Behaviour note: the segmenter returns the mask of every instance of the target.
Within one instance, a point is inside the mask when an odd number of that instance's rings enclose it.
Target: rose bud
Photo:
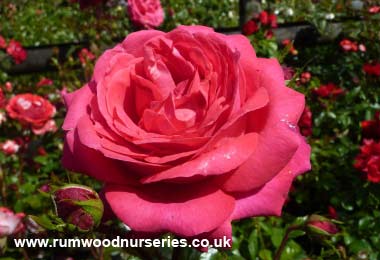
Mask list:
[[[303,72],[301,75],[301,82],[304,84],[310,81],[311,77],[311,73],[309,72]]]
[[[103,214],[103,204],[99,197],[97,193],[88,187],[79,185],[70,184],[62,187],[55,191],[53,195],[53,199],[55,206],[57,215],[66,222],[74,225],[83,231],[87,231],[99,225],[101,219]]]
[[[329,236],[337,234],[339,230],[335,224],[330,220],[329,219],[319,215],[311,215],[308,220],[306,224],[307,227],[310,232],[314,234],[321,235],[325,235]]]
[[[0,238],[11,235],[14,235],[22,231],[24,228],[22,221],[24,217],[24,213],[19,213],[15,214],[12,210],[9,209],[4,207],[0,207]]]

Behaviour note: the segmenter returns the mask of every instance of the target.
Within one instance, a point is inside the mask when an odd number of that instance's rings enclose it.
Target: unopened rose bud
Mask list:
[[[335,224],[330,220],[329,219],[319,215],[311,215],[308,220],[306,224],[306,225],[310,232],[319,235],[325,235],[329,236],[337,234],[339,230]]]
[[[53,199],[55,204],[56,210],[57,215],[66,222],[74,225],[83,231],[87,231],[99,225],[101,219],[103,214],[103,204],[97,193],[90,188],[85,186],[77,185],[67,185],[62,187],[55,191],[53,195]]]

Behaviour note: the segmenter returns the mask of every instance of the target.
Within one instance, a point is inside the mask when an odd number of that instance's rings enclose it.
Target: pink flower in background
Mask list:
[[[35,85],[38,87],[46,86],[50,86],[53,85],[53,80],[43,77],[45,78],[43,78]]]
[[[62,163],[68,169],[89,175],[103,182],[105,197],[115,215],[134,231],[152,233],[171,232],[182,237],[192,238],[196,237],[217,238],[231,235],[231,221],[253,216],[280,215],[293,179],[310,169],[310,148],[298,130],[297,123],[304,109],[304,96],[285,86],[283,70],[276,59],[258,58],[248,39],[241,35],[225,35],[214,32],[211,28],[199,26],[181,26],[168,33],[152,30],[146,30],[132,33],[120,44],[104,53],[96,63],[92,80],[80,89],[64,96],[68,111],[63,126],[66,133]]]
[[[0,238],[12,235],[14,235],[22,231],[24,228],[22,221],[25,216],[25,214],[23,213],[19,213],[15,214],[14,212],[9,209],[4,207],[0,207]]]
[[[12,91],[13,87],[11,81],[10,83],[9,81],[5,83],[5,88],[8,92]]]
[[[14,154],[18,152],[20,148],[20,145],[16,142],[12,140],[8,140],[6,141],[0,145],[1,151],[3,151],[5,154],[10,155]]]
[[[37,95],[27,93],[25,94],[20,94],[13,97],[9,101],[6,107],[7,112],[11,118],[19,120],[23,124],[30,124],[34,133],[36,134],[40,134],[44,133],[49,130],[53,131],[55,124],[50,121],[54,115],[56,110],[54,106],[47,100]]]
[[[154,28],[159,26],[163,23],[164,19],[164,12],[161,5],[160,0],[128,0],[128,12],[132,21],[135,25],[140,26],[146,28]]]
[[[25,49],[23,48],[21,44],[13,39],[9,42],[7,49],[6,50],[9,55],[12,56],[13,59],[16,64],[20,64],[21,63],[27,58],[27,53]]]
[[[94,54],[86,48],[85,48],[81,49],[81,50],[79,54],[79,59],[82,64],[85,64],[90,61],[95,59],[96,58]]]
[[[305,84],[309,82],[311,78],[311,73],[309,72],[305,72],[301,73],[301,80],[300,78],[301,83]]]
[[[380,142],[376,142],[372,140],[365,139],[362,146],[360,148],[360,153],[355,159],[354,167],[364,173],[367,180],[374,183],[380,183]]]

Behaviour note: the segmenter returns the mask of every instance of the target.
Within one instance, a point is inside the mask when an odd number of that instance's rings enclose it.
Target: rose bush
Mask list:
[[[304,108],[304,96],[285,86],[282,69],[277,60],[257,58],[253,49],[246,37],[239,35],[226,36],[216,33],[210,28],[198,26],[181,26],[168,33],[157,31],[142,31],[131,34],[120,44],[104,53],[96,63],[92,80],[82,88],[64,96],[68,111],[63,126],[66,133],[63,161],[64,166],[73,171],[85,173],[105,183],[105,197],[116,216],[135,231],[150,232],[164,232],[169,231],[184,237],[191,237],[205,234],[209,237],[231,235],[231,221],[251,216],[268,215],[279,215],[293,179],[298,175],[310,169],[310,149],[296,126]]]

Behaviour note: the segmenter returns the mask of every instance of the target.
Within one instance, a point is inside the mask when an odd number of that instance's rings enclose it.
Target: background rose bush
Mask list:
[[[283,253],[282,259],[298,259],[311,258],[334,259],[355,258],[377,259],[379,255],[379,195],[378,183],[367,175],[378,177],[378,150],[374,144],[370,150],[365,147],[379,142],[378,128],[379,94],[378,59],[380,51],[378,14],[375,7],[380,4],[376,1],[365,1],[362,9],[353,11],[350,0],[341,5],[342,1],[306,1],[265,1],[270,5],[265,5],[252,16],[257,28],[248,36],[259,57],[275,57],[279,59],[288,77],[287,85],[304,94],[310,111],[305,111],[299,125],[312,147],[312,171],[296,179],[285,205],[283,217],[258,217],[233,223],[233,251],[210,251],[209,256],[189,249],[182,253],[184,258],[196,259],[209,257],[213,259],[272,259],[286,231],[289,226],[308,226],[309,215],[316,214],[339,221],[337,234],[331,237],[312,234],[310,228],[292,233]],[[84,233],[58,219],[49,194],[67,183],[84,184],[100,192],[101,184],[88,177],[64,170],[60,164],[63,148],[63,132],[59,131],[36,135],[31,128],[10,117],[4,107],[13,96],[29,92],[47,99],[55,106],[57,111],[53,119],[59,128],[62,124],[66,111],[62,97],[64,93],[75,91],[90,81],[96,59],[106,47],[112,46],[132,30],[125,8],[114,1],[80,10],[79,4],[68,1],[58,1],[53,5],[48,1],[25,1],[18,3],[3,0],[0,5],[1,33],[6,45],[13,39],[21,43],[24,48],[49,43],[65,43],[84,39],[89,42],[71,46],[64,51],[55,47],[49,70],[30,74],[13,74],[0,70],[0,84],[4,98],[0,95],[1,148],[0,193],[1,205],[14,212],[35,215],[35,221],[24,218],[22,230],[7,237],[7,248],[3,247],[5,238],[1,238],[1,249],[3,254],[14,259],[23,258],[22,251],[13,248],[11,240],[14,236],[41,237],[56,237],[63,234],[82,237],[103,236],[113,236],[118,233],[125,234],[125,227],[119,222],[107,222],[89,233]],[[169,31],[179,23],[187,24],[196,23],[211,25],[237,25],[237,19],[229,18],[237,15],[236,2],[221,1],[198,2],[190,7],[183,1],[160,1],[165,11],[165,20],[160,30]],[[360,20],[343,20],[343,25],[338,37],[327,42],[314,42],[306,37],[301,40],[277,42],[275,28],[261,23],[259,15],[262,10],[276,14],[278,23],[297,20],[300,16],[316,23],[319,34],[328,35],[329,19],[352,15],[364,17],[365,22]],[[124,258],[136,255],[143,259],[147,254],[156,259],[170,258],[172,250],[167,247],[158,251],[146,249],[131,250],[111,249],[103,251],[104,257]],[[58,251],[52,249],[38,250],[25,249],[31,258],[41,255],[46,258],[54,255],[59,257],[100,258],[101,251],[72,250]],[[14,62],[4,49],[0,47],[1,68],[13,66]],[[46,31],[39,30],[41,24],[45,24]],[[41,85],[47,79],[53,80],[49,84]],[[343,48],[349,42],[350,52]],[[45,229],[36,228],[36,221]],[[112,216],[104,216],[107,221]]]

